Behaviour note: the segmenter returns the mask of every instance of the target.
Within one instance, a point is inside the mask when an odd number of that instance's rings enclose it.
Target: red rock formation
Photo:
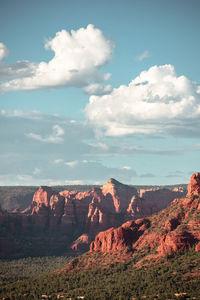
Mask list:
[[[81,236],[72,243],[71,248],[72,250],[77,251],[81,251],[79,252],[86,251],[87,251],[90,243],[90,236],[89,238],[88,234],[82,234]]]
[[[49,211],[49,205],[50,199],[53,193],[52,189],[50,187],[44,186],[40,186],[40,188],[35,192],[32,203],[31,207],[32,211],[32,214],[43,215],[48,215]]]
[[[61,222],[62,222],[62,224],[63,228],[68,227],[71,229],[72,229],[72,225],[76,224],[76,216],[74,200],[73,200],[69,198],[65,198],[64,211]]]
[[[50,196],[49,205],[50,211],[53,216],[56,216],[61,217],[63,214],[64,210],[65,198],[62,196],[58,194],[52,194],[51,198]]]
[[[102,186],[102,192],[104,196],[110,196],[112,197],[115,210],[115,212],[119,213],[120,212],[124,212],[126,211],[128,207],[132,197],[135,195],[137,195],[137,190],[133,187],[128,186],[123,184],[112,178],[110,178],[107,183]]]
[[[181,251],[191,248],[196,242],[196,241],[194,237],[191,233],[187,232],[175,232],[173,231],[171,232],[162,238],[162,236],[159,241],[159,245],[157,249],[158,253],[161,255],[169,254],[174,252]]]
[[[136,219],[151,215],[151,205],[144,200],[144,199],[137,196],[134,196],[132,197],[127,210],[127,219],[131,219],[132,218]]]
[[[99,250],[104,253],[107,253],[111,251],[117,251],[124,250],[127,246],[131,244],[133,233],[131,229],[126,229],[122,227],[120,227],[116,229],[112,227],[105,232],[100,232],[95,239],[95,241],[91,243],[90,248],[91,251],[94,251]]]
[[[54,192],[51,188],[42,186],[35,192],[31,206],[23,211],[16,210],[14,214],[8,216],[1,216],[1,209],[0,212],[0,222],[4,231],[3,235],[7,237],[11,235],[11,239],[15,240],[20,246],[19,255],[22,250],[27,247],[28,253],[43,251],[42,253],[49,253],[49,248],[51,243],[51,249],[60,249],[71,245],[74,239],[86,233],[91,241],[100,231],[102,231],[114,226],[110,232],[110,238],[108,242],[104,241],[104,248],[112,249],[113,252],[115,248],[119,249],[125,246],[131,247],[130,242],[128,238],[131,232],[135,235],[132,241],[136,238],[140,240],[141,233],[146,232],[147,228],[147,223],[143,219],[141,227],[137,221],[131,223],[131,228],[127,227],[129,223],[124,224],[121,229],[115,229],[126,221],[148,216],[153,212],[156,212],[171,201],[176,194],[172,192],[147,191],[143,193],[143,198],[140,198],[135,188],[120,183],[113,179],[109,179],[107,183],[100,188],[95,188],[86,192],[68,191],[66,190],[59,193]],[[86,250],[89,244],[83,242],[82,237],[75,242],[73,249],[82,249]],[[174,229],[174,222],[169,222],[163,230],[170,231]],[[196,209],[200,208],[200,204],[196,203]],[[188,198],[186,205],[192,200]],[[170,199],[166,200],[168,192]],[[28,243],[24,246],[24,240]],[[141,240],[141,246],[144,241]],[[13,249],[17,248],[13,245]]]
[[[77,191],[71,191],[65,190],[58,193],[60,194],[60,195],[65,197],[66,198],[71,199],[75,198],[75,197],[77,193]]]
[[[196,173],[194,174],[193,174],[190,180],[188,187],[188,192],[187,196],[190,197],[193,195],[199,195],[200,193],[200,173]]]
[[[148,224],[149,224],[148,220],[144,219],[143,220],[133,221],[129,221],[124,224],[120,227],[115,229],[113,227],[107,230],[108,231],[101,232],[95,237],[95,241],[91,243],[90,248],[90,252],[94,251],[99,250],[103,253],[106,253],[114,251],[119,251],[129,249],[132,247],[132,243],[137,240],[144,230],[148,228]]]
[[[104,232],[100,232],[90,246],[90,251],[93,252],[98,250],[104,253],[109,253],[130,249],[135,253],[137,251],[141,251],[144,253],[148,254],[153,252],[156,257],[161,256],[175,252],[191,248],[194,244],[196,251],[200,251],[200,215],[198,211],[200,207],[200,197],[192,197],[200,194],[200,173],[193,175],[188,186],[188,193],[187,198],[175,199],[168,208],[151,217],[134,221],[130,221],[117,228],[112,228]],[[128,210],[135,214],[135,210],[137,210],[137,204],[140,200],[134,197]]]
[[[140,197],[146,201],[143,201],[144,204],[145,202],[146,208],[146,212],[144,212],[145,217],[146,216],[148,215],[149,216],[167,207],[174,199],[179,198],[185,196],[185,192],[180,190],[176,191],[168,189],[164,189],[160,188],[162,189],[150,190],[141,190],[140,193]]]

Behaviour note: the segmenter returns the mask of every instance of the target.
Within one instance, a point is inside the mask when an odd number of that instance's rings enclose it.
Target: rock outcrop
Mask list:
[[[197,173],[193,174],[190,180],[188,187],[188,192],[187,196],[190,197],[193,195],[194,196],[199,195],[200,193],[200,173]]]
[[[141,223],[141,221],[129,221],[124,224],[120,227],[115,229],[113,227],[104,232],[100,232],[96,237],[94,242],[91,243],[90,247],[90,251],[94,251],[99,250],[104,253],[105,253],[124,250],[128,247],[129,250],[132,246],[132,243],[137,240],[144,230],[144,228],[148,228],[149,224],[148,220],[143,219]]]
[[[186,198],[182,198],[176,199],[171,203],[169,207],[154,215],[152,217],[139,219],[135,221],[130,221],[117,228],[112,228],[98,234],[90,246],[90,251],[92,252],[99,251],[103,253],[111,253],[121,251],[131,251],[135,256],[138,252],[154,257],[158,257],[175,252],[189,249],[194,245],[196,251],[200,251],[200,173],[195,173],[191,178],[188,187],[188,193]],[[129,211],[136,212],[139,199],[133,198],[131,203],[129,206]]]
[[[44,215],[44,216],[48,215],[49,211],[49,206],[50,198],[53,194],[53,192],[51,188],[46,186],[40,186],[40,187],[35,193],[33,197],[31,208],[32,212],[31,214]]]
[[[132,197],[135,195],[137,195],[137,190],[133,187],[128,186],[123,184],[112,178],[110,178],[107,183],[102,186],[102,192],[104,196],[110,196],[112,199],[115,212],[119,213],[120,212],[124,212],[127,210],[127,206],[128,207]]]
[[[80,252],[84,252],[88,250],[88,247],[91,241],[91,240],[88,234],[82,234],[81,236],[72,243],[71,248],[72,250]]]

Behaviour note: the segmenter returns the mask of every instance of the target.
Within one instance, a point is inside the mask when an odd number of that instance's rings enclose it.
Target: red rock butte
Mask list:
[[[117,228],[111,228],[104,232],[100,232],[90,246],[90,252],[100,251],[102,253],[112,253],[122,251],[129,251],[134,255],[139,252],[142,253],[146,252],[147,257],[158,257],[175,252],[189,249],[194,246],[196,251],[200,251],[200,173],[192,174],[188,188],[188,193],[186,198],[175,199],[167,208],[150,217],[129,221]]]

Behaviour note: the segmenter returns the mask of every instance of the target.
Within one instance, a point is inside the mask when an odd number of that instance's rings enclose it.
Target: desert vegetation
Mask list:
[[[144,263],[138,269],[135,265],[133,260],[128,260],[123,263],[119,263],[111,264],[105,268],[98,266],[92,266],[88,269],[77,272],[73,272],[62,269],[62,271],[55,271],[51,273],[35,276],[34,267],[32,274],[34,276],[25,280],[16,280],[15,282],[6,284],[5,281],[1,286],[1,297],[7,299],[42,299],[42,295],[52,299],[56,299],[63,296],[66,299],[79,299],[76,297],[84,297],[84,299],[177,299],[199,299],[200,291],[200,271],[199,267],[200,263],[200,256],[193,248],[187,251],[166,256],[161,259],[159,263],[151,261],[148,265]],[[64,263],[63,258],[54,258],[51,262]],[[10,274],[7,269],[7,276],[12,276],[12,268],[10,268]],[[47,260],[50,264],[51,261],[48,257]],[[13,261],[10,265],[17,263]]]
[[[66,265],[72,257],[60,256],[46,256],[44,257],[30,257],[18,259],[6,260],[0,260],[0,285],[1,287],[5,285],[6,284],[17,281],[31,278],[42,274],[51,272]]]

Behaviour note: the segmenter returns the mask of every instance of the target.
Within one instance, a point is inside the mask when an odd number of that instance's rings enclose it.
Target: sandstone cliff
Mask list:
[[[90,246],[90,251],[92,252],[99,251],[103,253],[116,253],[120,251],[130,252],[133,255],[140,253],[146,254],[146,260],[148,256],[158,258],[164,255],[183,250],[188,249],[195,245],[195,251],[200,251],[200,173],[197,173],[192,176],[189,184],[187,197],[176,199],[171,203],[169,207],[154,215],[152,217],[129,221],[118,228],[112,228],[98,234]]]

